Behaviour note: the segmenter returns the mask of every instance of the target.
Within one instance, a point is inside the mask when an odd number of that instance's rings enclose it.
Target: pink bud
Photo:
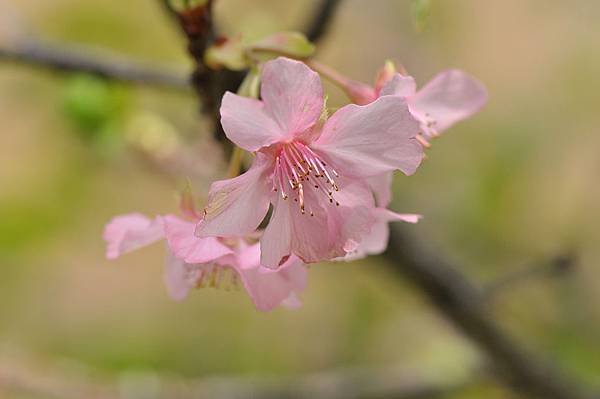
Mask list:
[[[397,72],[396,66],[393,61],[387,60],[385,64],[379,71],[376,77],[375,82],[375,92],[378,94],[385,84],[390,81]]]
[[[361,82],[349,80],[344,84],[344,90],[352,101],[354,103],[361,105],[365,105],[370,103],[377,99],[377,94],[373,88]]]

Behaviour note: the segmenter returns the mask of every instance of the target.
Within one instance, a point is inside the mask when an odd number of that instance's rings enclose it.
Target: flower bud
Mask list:
[[[377,99],[376,91],[371,87],[361,82],[349,80],[344,84],[344,90],[353,103],[360,105],[365,105],[370,103]]]
[[[376,77],[375,82],[375,90],[378,94],[383,87],[386,83],[390,81],[397,72],[397,69],[393,61],[387,60],[384,65],[379,71]]]

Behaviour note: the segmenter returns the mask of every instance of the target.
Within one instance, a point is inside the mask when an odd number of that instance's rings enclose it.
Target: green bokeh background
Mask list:
[[[103,258],[102,227],[112,215],[134,211],[162,215],[176,210],[175,194],[187,176],[167,180],[127,145],[136,121],[177,133],[185,140],[198,137],[210,142],[210,134],[199,120],[194,94],[114,84],[84,75],[60,75],[5,63],[0,67],[0,320],[0,370],[23,373],[33,379],[47,375],[85,375],[87,379],[120,385],[124,379],[162,381],[233,375],[281,376],[349,367],[392,367],[423,378],[449,382],[464,378],[482,360],[476,350],[407,283],[391,275],[381,256],[349,264],[336,263],[311,266],[303,309],[257,313],[243,294],[201,289],[181,304],[168,299],[162,284],[164,249],[160,244],[110,263]],[[422,213],[426,217],[414,229],[416,234],[461,263],[464,272],[483,285],[536,260],[574,249],[581,260],[576,271],[560,278],[535,280],[511,286],[496,297],[490,309],[518,340],[555,361],[581,381],[600,387],[600,274],[598,270],[600,227],[600,168],[599,105],[600,81],[600,2],[582,0],[432,1],[415,29],[412,1],[346,1],[342,3],[327,37],[319,45],[317,58],[367,83],[386,59],[399,60],[421,85],[441,69],[462,68],[485,82],[491,99],[482,113],[456,126],[435,142],[422,168],[413,177],[396,176],[394,211]],[[0,14],[14,22],[7,9],[16,10],[33,32],[46,40],[118,53],[150,64],[186,72],[190,67],[183,40],[156,2],[147,1],[2,0]],[[224,32],[254,36],[302,27],[316,1],[218,0],[216,9],[218,22]],[[450,397],[455,398],[506,398],[510,394],[485,380]],[[197,193],[205,194],[209,180],[224,176],[219,164],[206,167],[205,178],[193,181]],[[0,398],[44,397],[1,387]],[[346,100],[336,88],[327,84],[330,105],[341,105]],[[1,27],[0,42],[7,41],[10,28]]]

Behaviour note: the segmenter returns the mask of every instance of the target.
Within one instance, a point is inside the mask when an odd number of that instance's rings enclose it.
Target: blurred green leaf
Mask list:
[[[243,70],[251,67],[259,57],[261,62],[279,56],[284,56],[299,59],[304,59],[309,57],[315,52],[315,47],[302,33],[296,32],[279,32],[248,44],[241,36],[224,38],[218,40],[206,50],[204,57],[205,62],[211,69],[219,69],[224,67],[231,70]]]
[[[107,143],[117,137],[118,128],[115,126],[120,124],[127,102],[125,89],[121,89],[114,85],[110,84],[104,80],[90,75],[77,75],[69,79],[66,86],[63,103],[63,109],[68,119],[77,127],[77,131],[84,138],[100,143]]]
[[[204,61],[211,69],[219,69],[223,67],[232,70],[243,70],[249,67],[249,61],[246,56],[244,47],[241,36],[230,38],[223,38],[217,41],[207,49],[204,55]]]
[[[302,33],[296,32],[279,32],[253,43],[248,48],[253,51],[268,52],[286,56],[293,58],[297,58],[302,59],[310,57],[315,52],[315,45],[310,42]]]
[[[431,4],[431,0],[414,0],[413,5],[413,15],[414,19],[415,29],[420,32],[424,30],[426,26],[428,18],[430,14]]]
[[[260,74],[257,68],[252,68],[248,73],[244,79],[238,90],[238,94],[242,96],[254,98],[258,98],[259,93],[260,79]]]

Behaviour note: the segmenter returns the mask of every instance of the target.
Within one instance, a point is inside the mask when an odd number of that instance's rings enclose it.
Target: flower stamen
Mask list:
[[[219,289],[224,289],[225,291],[238,290],[240,286],[238,272],[229,266],[224,266],[213,264],[208,264],[186,271],[187,276],[186,278],[194,282],[194,286],[199,289],[209,287]]]
[[[437,126],[437,122],[434,118],[433,119],[429,113],[425,113],[423,120],[423,122],[421,123],[424,133],[432,137],[436,137],[440,134],[437,129],[436,124]]]
[[[275,169],[272,180],[273,186],[273,191],[280,192],[284,200],[291,196],[295,202],[299,203],[299,209],[302,214],[306,214],[306,188],[311,186],[319,192],[325,195],[330,203],[339,206],[339,202],[333,197],[333,193],[340,190],[333,177],[339,177],[337,171],[327,165],[316,153],[303,143],[294,141],[283,145],[275,161]],[[311,216],[315,216],[311,208],[307,211]],[[285,180],[289,185],[289,189],[286,187]],[[325,181],[319,181],[322,177]]]

